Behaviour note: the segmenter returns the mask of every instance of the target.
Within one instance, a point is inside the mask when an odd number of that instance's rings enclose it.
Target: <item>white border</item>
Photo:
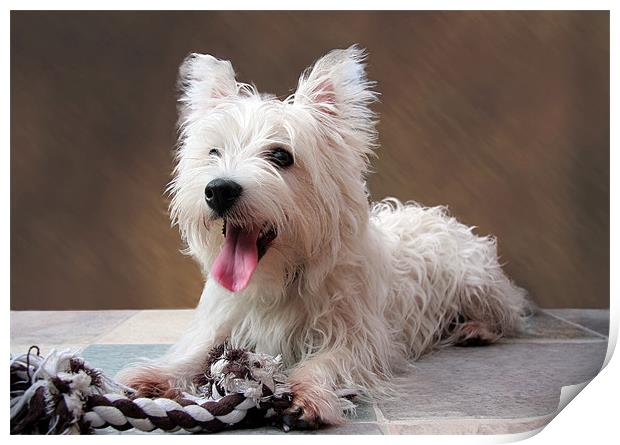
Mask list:
[[[620,366],[618,357],[611,357],[610,361],[597,377],[541,432],[530,439],[531,443],[546,443],[551,440],[569,444],[583,445],[584,441],[607,442],[618,436],[617,402],[616,398],[620,393]],[[611,36],[617,36],[617,22],[611,1],[534,1],[530,0],[512,1],[462,1],[408,2],[384,1],[379,3],[362,0],[352,3],[316,0],[309,4],[296,4],[281,1],[261,2],[260,7],[269,10],[285,9],[292,10],[319,9],[378,9],[387,10],[415,8],[421,10],[505,9],[518,10],[611,10]],[[7,9],[2,20],[5,39],[2,47],[4,67],[2,71],[3,79],[4,112],[2,121],[5,146],[3,161],[2,190],[7,204],[10,199],[10,141],[9,137],[10,95],[10,67],[9,58],[10,26],[9,9]],[[89,9],[108,10],[112,9],[159,10],[182,9],[203,9],[206,5],[211,9],[233,9],[231,4],[222,2],[218,5],[211,2],[179,0],[169,3],[158,1],[145,2],[109,0],[105,2],[88,2]],[[391,442],[442,443],[497,443],[515,440],[517,436],[415,436],[391,436],[383,439]],[[253,442],[337,440],[334,436],[287,436],[211,436],[207,438],[200,436],[181,438],[174,435],[174,440],[206,441],[232,443]],[[616,345],[618,328],[618,247],[618,238],[612,229],[611,238],[611,319],[610,350]],[[3,275],[4,299],[7,310],[2,315],[8,339],[10,335],[9,310],[10,246],[9,205],[4,205],[6,214],[1,219],[4,250],[3,263]],[[52,3],[44,1],[8,1],[9,8],[19,10],[54,9],[85,9],[86,3],[78,1],[59,1]],[[611,171],[617,173],[618,161],[617,132],[618,120],[614,105],[618,103],[618,92],[612,80],[611,89]],[[158,442],[167,441],[173,436],[154,435],[150,436],[118,436],[120,441]],[[611,72],[617,74],[618,47],[611,38]],[[618,204],[611,199],[611,228],[619,227]],[[63,437],[30,438],[13,436],[11,440],[18,441],[43,440],[52,442],[68,440]],[[235,9],[256,9],[259,4],[254,1],[241,0],[234,3]],[[618,190],[618,178],[611,175],[611,196],[616,198]],[[80,442],[88,440],[109,440],[109,436],[71,438]],[[376,441],[377,437],[364,436],[353,439],[357,442]],[[8,435],[8,404],[4,404],[5,431]],[[5,373],[3,386],[8,393],[8,379]],[[8,357],[9,347],[5,342],[5,357]]]

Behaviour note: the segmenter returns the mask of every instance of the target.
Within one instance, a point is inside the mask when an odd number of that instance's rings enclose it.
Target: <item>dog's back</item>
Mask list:
[[[474,235],[472,228],[465,226],[449,215],[444,207],[426,208],[414,203],[403,204],[395,200],[387,200],[374,205],[370,222],[386,235],[393,259],[393,275],[390,285],[392,289],[389,295],[388,317],[404,328],[398,341],[405,343],[413,356],[417,357],[438,345],[455,344],[476,344],[492,342],[503,336],[515,333],[520,327],[527,303],[525,291],[511,283],[502,270],[498,260],[495,238]]]

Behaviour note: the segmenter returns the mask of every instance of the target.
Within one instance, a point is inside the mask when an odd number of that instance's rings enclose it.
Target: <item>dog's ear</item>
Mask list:
[[[230,62],[217,59],[211,55],[194,53],[188,56],[180,66],[178,84],[181,92],[179,100],[181,118],[193,111],[206,110],[213,108],[222,100],[238,95],[238,85],[235,78],[235,73]]]
[[[369,104],[377,100],[377,93],[371,90],[375,83],[367,80],[364,63],[366,56],[365,51],[354,44],[347,49],[339,49],[331,51],[303,73],[294,96],[294,103],[312,107],[323,114],[339,117],[347,120],[351,119],[356,120],[372,120],[374,115],[369,108]]]

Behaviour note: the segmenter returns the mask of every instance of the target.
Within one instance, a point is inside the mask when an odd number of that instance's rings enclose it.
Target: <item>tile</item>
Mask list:
[[[544,427],[553,420],[554,415],[550,415],[548,416],[542,416],[537,418],[525,419],[512,419],[497,421],[481,421],[477,434],[512,434],[531,431]]]
[[[551,309],[545,311],[554,315],[592,330],[608,337],[609,333],[610,313],[608,309]]]
[[[370,403],[366,402],[358,401],[354,399],[353,402],[356,406],[355,410],[353,412],[347,413],[347,417],[350,421],[357,422],[371,422],[377,420],[375,411],[374,406]]]
[[[97,339],[97,343],[108,344],[118,343],[119,344],[144,344],[175,343],[181,335],[185,333],[193,317],[193,310],[144,310],[136,314],[122,323],[105,335]]]
[[[547,425],[552,419],[551,415],[529,419],[477,419],[473,418],[469,419],[445,419],[439,418],[435,419],[412,421],[407,423],[389,424],[387,426],[389,434],[438,434],[447,435],[484,434],[513,434],[535,430]]]
[[[414,363],[413,369],[400,378],[398,389],[401,396],[397,399],[379,403],[380,408],[387,421],[401,421],[433,418],[477,417],[500,418],[527,418],[547,415],[556,411],[562,386],[580,383],[590,379],[598,373],[606,353],[607,343],[602,341],[593,343],[530,343],[498,344],[486,347],[472,348],[448,348],[427,356]]]
[[[431,435],[436,434],[457,435],[462,434],[476,434],[478,430],[478,422],[475,420],[456,420],[434,419],[433,420],[407,423],[409,424],[387,424],[388,433],[401,435],[406,434],[411,435],[416,434],[418,435],[427,434]]]
[[[217,434],[221,435],[252,435],[267,434],[290,435],[371,435],[381,435],[382,431],[376,423],[356,423],[350,422],[343,425],[323,427],[316,430],[294,430],[286,432],[277,427],[265,427],[241,430],[230,430],[223,432]]]
[[[249,429],[232,429],[210,434],[219,436],[226,435],[327,435],[381,435],[382,431],[376,423],[350,423],[335,427],[324,427],[317,430],[311,430],[307,431],[301,430],[294,430],[287,433],[278,427],[272,426],[267,426]],[[131,434],[167,434],[177,434],[184,435],[191,434],[186,431],[180,430],[174,433],[165,433],[159,430],[148,433],[137,430],[119,431],[109,427],[104,429],[96,430],[95,434],[120,434],[124,435]]]
[[[358,407],[345,425],[312,431],[294,431],[286,433],[275,427],[227,431],[219,434],[250,435],[271,434],[396,434],[500,434],[524,432],[540,428],[548,422],[557,408],[561,387],[589,380],[600,370],[608,343],[601,337],[574,323],[604,335],[608,332],[609,312],[604,310],[567,310],[561,309],[540,313],[528,320],[525,332],[516,339],[507,339],[503,343],[481,348],[448,348],[429,355],[412,364],[412,369],[398,379],[398,397],[379,404],[379,420],[372,404],[358,401]],[[11,312],[11,353],[25,353],[31,344],[38,343],[44,355],[53,347],[66,348],[72,346],[85,348],[81,353],[91,365],[102,369],[110,377],[123,367],[142,358],[155,358],[163,354],[176,339],[183,334],[192,317],[193,310],[159,310],[155,311],[95,311]],[[119,434],[109,428],[97,434]],[[133,430],[122,434],[146,434]],[[188,434],[181,430],[176,434]]]
[[[75,350],[79,353],[89,346],[88,344],[64,343],[51,344],[43,343],[35,343],[39,348],[39,353],[42,355],[48,355],[52,349],[63,350],[70,349]],[[10,353],[15,356],[27,353],[29,349],[33,344],[31,343],[26,343],[22,344],[18,343],[10,343]]]
[[[540,312],[528,318],[525,323],[524,331],[519,334],[517,340],[521,342],[531,340],[547,339],[560,340],[587,339],[600,339],[602,338],[590,332],[563,320],[557,318],[544,312]],[[507,338],[502,342],[511,342],[516,339]]]
[[[359,423],[348,423],[340,426],[334,427],[330,427],[322,428],[316,431],[316,434],[325,435],[356,435],[360,434],[369,435],[383,435],[381,428],[375,423]]]
[[[133,362],[139,361],[142,359],[154,359],[164,354],[170,346],[169,344],[131,344],[127,345],[109,344],[97,344],[88,346],[81,354],[84,359],[92,366],[103,370],[106,375],[113,377],[120,369]]]
[[[88,344],[109,331],[138,312],[130,310],[111,310],[109,311],[11,311],[10,315],[11,333],[11,342],[17,344],[34,344],[38,343],[53,344]]]

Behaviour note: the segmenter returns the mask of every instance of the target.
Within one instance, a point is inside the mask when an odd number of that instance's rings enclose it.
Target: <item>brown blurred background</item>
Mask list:
[[[263,91],[287,95],[303,69],[328,50],[357,43],[369,49],[369,76],[377,81],[383,101],[374,108],[382,115],[379,128],[382,145],[369,185],[374,199],[389,195],[433,205],[446,204],[461,221],[478,227],[478,233],[496,235],[507,272],[543,307],[609,307],[609,14],[605,12],[384,12],[12,12],[11,19],[11,309],[84,309],[193,307],[203,284],[197,265],[179,253],[181,244],[176,230],[169,227],[164,189],[172,168],[172,149],[175,143],[175,81],[178,65],[189,52],[202,52],[232,60],[241,80],[255,83]]]

